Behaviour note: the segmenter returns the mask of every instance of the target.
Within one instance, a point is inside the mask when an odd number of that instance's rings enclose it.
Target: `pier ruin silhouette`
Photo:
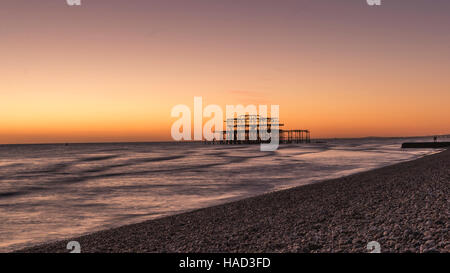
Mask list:
[[[229,118],[224,121],[226,125],[227,130],[215,132],[221,134],[222,138],[205,141],[206,144],[252,144],[269,143],[271,134],[272,131],[278,129],[279,143],[310,143],[310,131],[305,129],[281,129],[285,124],[280,123],[278,118],[266,117],[262,117],[259,115],[251,115],[247,114],[246,115],[242,115],[233,118]]]

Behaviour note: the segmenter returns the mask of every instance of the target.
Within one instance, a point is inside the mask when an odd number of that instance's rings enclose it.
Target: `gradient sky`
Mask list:
[[[65,0],[2,0],[0,12],[0,143],[139,141],[170,140],[170,127],[176,119],[170,117],[171,108],[179,103],[193,106],[193,96],[203,96],[204,104],[280,104],[280,118],[288,128],[310,129],[314,137],[412,136],[450,133],[450,0],[384,0],[381,7],[369,7],[364,0],[285,0],[281,1],[249,0],[82,0],[82,7],[68,7]]]

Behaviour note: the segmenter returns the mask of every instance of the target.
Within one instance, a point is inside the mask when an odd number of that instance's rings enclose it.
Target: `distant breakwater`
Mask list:
[[[450,142],[410,142],[408,143],[404,143],[402,144],[402,148],[441,148],[450,147]]]

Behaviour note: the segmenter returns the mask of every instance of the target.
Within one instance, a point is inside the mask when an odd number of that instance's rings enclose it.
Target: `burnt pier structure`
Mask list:
[[[252,144],[269,143],[272,130],[278,129],[279,143],[287,144],[288,143],[310,143],[310,131],[303,129],[281,129],[285,124],[280,123],[278,118],[264,117],[257,115],[251,115],[247,114],[225,120],[227,130],[217,132],[221,133],[222,139],[214,139],[211,141],[205,141],[205,143],[212,144]]]

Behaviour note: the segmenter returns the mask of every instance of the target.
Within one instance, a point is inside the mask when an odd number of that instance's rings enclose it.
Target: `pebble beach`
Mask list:
[[[449,191],[450,181],[450,149],[414,160],[348,176],[280,191],[273,192],[225,204],[97,232],[79,237],[35,246],[17,251],[18,252],[68,252],[66,246],[69,241],[79,241],[82,252],[204,252],[258,253],[262,252],[279,253],[291,252],[311,253],[368,252],[367,244],[372,241],[378,242],[382,252],[409,252],[416,253],[439,252],[450,253]]]

